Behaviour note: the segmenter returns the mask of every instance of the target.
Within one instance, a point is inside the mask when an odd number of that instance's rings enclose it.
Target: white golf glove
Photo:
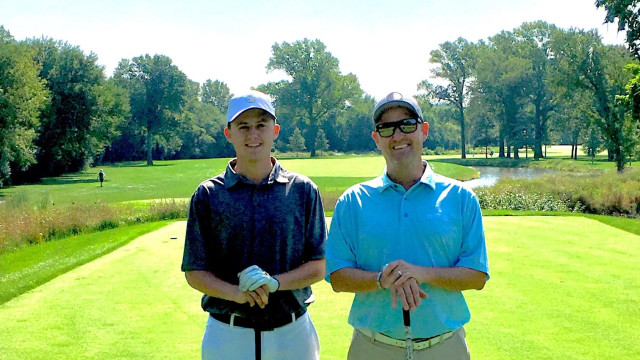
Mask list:
[[[244,292],[249,291],[253,291],[262,285],[266,285],[270,293],[277,291],[280,285],[277,279],[273,278],[266,272],[256,265],[252,265],[244,270],[238,274],[239,280],[239,286],[240,290]]]

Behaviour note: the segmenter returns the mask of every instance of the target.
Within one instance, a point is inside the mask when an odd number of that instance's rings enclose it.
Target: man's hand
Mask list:
[[[244,292],[240,291],[239,298],[236,302],[241,303],[249,303],[250,306],[258,305],[260,308],[264,308],[268,303],[268,296],[269,292],[265,285],[257,288],[253,291],[246,291]]]
[[[266,272],[256,265],[252,265],[244,270],[238,274],[239,280],[239,286],[240,290],[244,292],[249,291],[253,291],[265,285],[267,290],[270,293],[277,291],[279,287],[279,283],[278,280],[272,277]]]
[[[399,297],[403,310],[415,310],[421,303],[421,299],[425,299],[429,296],[419,287],[420,281],[417,275],[421,274],[419,268],[402,260],[397,260],[384,266],[381,273],[380,283],[383,288],[389,288],[392,296],[392,306],[396,308]]]
[[[426,299],[428,296],[419,286],[416,280],[412,278],[405,282],[401,285],[393,285],[390,289],[392,297],[392,306],[396,308],[398,297],[400,300],[401,305],[404,310],[415,310],[421,303],[421,299]]]

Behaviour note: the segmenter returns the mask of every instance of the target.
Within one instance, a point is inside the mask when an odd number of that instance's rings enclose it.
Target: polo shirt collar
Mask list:
[[[435,180],[434,178],[435,174],[428,164],[426,160],[421,160],[424,166],[424,170],[422,176],[418,182],[426,185],[435,190]],[[387,170],[386,165],[384,171],[380,178],[381,184],[378,190],[381,192],[390,187],[397,184],[389,178],[387,174]]]
[[[234,169],[237,162],[237,157],[229,161],[224,174],[225,186],[227,188],[231,188],[239,182],[247,183],[256,185],[245,177],[237,173]],[[272,169],[267,179],[263,180],[260,184],[271,184],[275,182],[282,183],[286,183],[290,182],[286,175],[287,170],[283,168],[277,159],[271,156]]]

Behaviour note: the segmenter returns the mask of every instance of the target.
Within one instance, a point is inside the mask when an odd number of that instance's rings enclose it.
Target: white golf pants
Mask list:
[[[261,355],[261,360],[318,360],[320,351],[318,335],[308,312],[294,322],[271,331],[261,331],[262,350]],[[234,326],[218,321],[209,316],[202,342],[202,360],[255,360],[255,333],[253,329]]]

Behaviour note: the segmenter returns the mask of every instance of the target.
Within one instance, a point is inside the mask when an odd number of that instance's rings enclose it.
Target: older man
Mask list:
[[[413,338],[413,358],[418,359],[469,359],[463,325],[469,321],[470,313],[462,294],[463,290],[483,288],[489,276],[487,255],[481,213],[476,195],[459,182],[434,173],[421,155],[424,142],[427,138],[429,127],[416,100],[412,97],[392,91],[375,106],[373,117],[374,127],[372,137],[386,162],[386,169],[381,176],[351,187],[339,199],[334,212],[327,243],[327,278],[335,291],[355,293],[348,321],[355,328],[348,356],[348,360],[405,359],[407,348],[402,310],[394,309],[399,300],[404,310],[411,310],[411,327]]]

